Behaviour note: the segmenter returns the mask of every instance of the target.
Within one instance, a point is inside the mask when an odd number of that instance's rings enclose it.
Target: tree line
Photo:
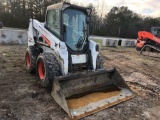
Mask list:
[[[29,19],[33,17],[39,20],[40,21],[44,21],[46,8],[50,5],[53,4],[60,2],[62,0],[1,0],[0,5],[0,21],[2,21],[4,25],[5,26],[10,27],[23,28],[27,28],[29,23]]]
[[[155,18],[151,17],[145,17],[130,10],[126,6],[118,7],[114,7],[106,14],[104,18],[103,18],[97,14],[96,10],[92,3],[88,5],[92,10],[92,14],[90,28],[90,34],[92,35],[111,36],[115,37],[132,38],[136,38],[137,36],[137,32],[141,30],[150,31],[151,26],[160,26],[160,17]],[[63,0],[1,0],[0,5],[0,21],[3,22],[4,26],[9,27],[24,28],[28,28],[29,22],[29,18],[35,18],[40,21],[43,22],[45,18],[45,14],[47,6],[57,3],[62,1]],[[63,1],[68,1],[69,0],[65,0]]]
[[[140,31],[146,31],[150,32],[151,28],[151,27],[156,26],[160,26],[160,17],[155,18],[151,17],[145,17],[130,10],[125,6],[121,6],[123,7],[114,7],[107,13],[103,19],[99,17],[99,16],[94,13],[96,13],[94,9],[93,9],[92,22],[92,26],[90,27],[94,27],[91,30],[93,35],[95,34],[103,36],[119,37],[128,38],[137,38],[137,32]],[[88,5],[92,8],[93,8],[93,6],[92,4]]]

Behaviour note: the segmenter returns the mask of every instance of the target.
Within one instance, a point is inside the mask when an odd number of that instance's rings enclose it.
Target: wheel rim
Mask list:
[[[41,80],[44,80],[45,76],[45,73],[44,64],[41,60],[38,64],[38,73]]]
[[[29,67],[30,67],[30,57],[28,51],[26,54],[26,66]]]

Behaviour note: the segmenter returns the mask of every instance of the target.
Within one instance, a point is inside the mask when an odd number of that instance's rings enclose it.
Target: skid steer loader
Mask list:
[[[143,31],[139,31],[138,34],[137,42],[136,46],[136,50],[141,52],[139,53],[145,56],[148,56],[158,58],[160,58],[160,27],[156,26],[158,27],[151,27],[151,32]]]
[[[93,41],[88,39],[89,35],[89,25],[90,21],[91,9],[73,5],[69,3],[64,2],[56,4],[47,7],[46,18],[44,24],[34,19],[30,19],[30,22],[28,32],[28,47],[25,54],[26,68],[29,73],[33,73],[36,72],[38,83],[44,87],[51,87],[52,85],[52,90],[51,94],[56,102],[66,111],[70,119],[78,119],[119,103],[134,97],[133,93],[127,85],[119,73],[115,68],[107,69],[103,68],[103,60],[99,53],[99,45]]]

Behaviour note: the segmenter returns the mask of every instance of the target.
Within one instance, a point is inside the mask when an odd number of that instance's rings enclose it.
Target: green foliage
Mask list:
[[[45,17],[45,14],[47,6],[63,1],[61,0],[2,0],[2,2],[0,2],[0,21],[2,21],[4,25],[4,26],[9,27],[24,28],[28,28],[29,19],[31,18],[35,18],[40,21],[44,21]]]
[[[101,18],[98,16],[95,8],[93,5],[94,4],[89,4],[88,7],[92,9],[91,17],[90,28],[90,33],[93,34],[98,34],[96,33],[100,31],[100,29],[102,22]]]
[[[154,26],[160,26],[160,18],[144,17],[141,16],[128,9],[128,7],[123,6],[121,7],[113,7],[105,17],[103,21],[104,25],[104,27],[102,31],[106,31],[104,35],[117,37],[130,38],[136,38],[137,36],[137,32],[141,30],[150,31],[151,27]]]
[[[95,40],[95,42],[100,44],[101,47],[102,45],[102,39],[92,39],[94,42]]]

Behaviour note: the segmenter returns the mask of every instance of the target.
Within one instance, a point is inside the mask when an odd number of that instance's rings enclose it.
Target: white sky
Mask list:
[[[109,11],[112,7],[116,6],[120,7],[121,6],[128,6],[128,8],[136,13],[141,14],[145,16],[158,17],[160,17],[160,0],[70,0],[71,3],[77,4],[79,5],[86,6],[90,3],[92,3],[96,8],[96,9],[100,16],[102,12],[103,15],[103,17],[105,13],[109,12]]]

